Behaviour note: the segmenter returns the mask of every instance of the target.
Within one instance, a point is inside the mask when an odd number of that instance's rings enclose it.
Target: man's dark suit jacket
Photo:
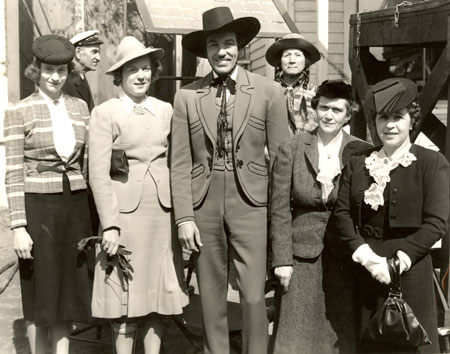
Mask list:
[[[71,71],[63,88],[63,91],[68,95],[80,98],[86,102],[88,106],[90,113],[95,105],[89,85],[87,79],[83,80],[79,74],[74,71]]]

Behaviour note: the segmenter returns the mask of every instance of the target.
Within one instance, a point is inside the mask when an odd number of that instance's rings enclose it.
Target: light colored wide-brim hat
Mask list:
[[[296,33],[292,33],[286,35],[281,39],[273,43],[269,48],[266,53],[266,59],[269,64],[274,67],[280,66],[280,61],[283,50],[288,49],[298,49],[302,51],[308,57],[310,61],[310,65],[320,60],[321,56],[320,53],[314,44],[307,40],[301,35]]]
[[[157,60],[161,59],[164,55],[164,50],[161,48],[147,47],[137,39],[132,36],[127,36],[122,39],[117,48],[116,57],[116,63],[111,66],[107,71],[106,74],[113,75],[114,72],[120,68],[126,63],[130,61],[143,56],[148,55],[150,56],[150,60]]]
[[[191,53],[199,57],[207,58],[206,44],[208,36],[223,32],[234,32],[236,35],[240,49],[246,46],[258,33],[261,26],[259,20],[254,17],[243,17],[235,19],[229,7],[223,6],[210,9],[202,13],[202,22],[203,30],[195,31],[184,36],[182,40],[182,46]]]

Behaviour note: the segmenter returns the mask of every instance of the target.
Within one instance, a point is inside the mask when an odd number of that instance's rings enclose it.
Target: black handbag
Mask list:
[[[388,266],[391,278],[391,282],[389,294],[383,305],[370,320],[368,328],[364,332],[363,337],[369,340],[381,343],[416,347],[431,343],[426,332],[417,319],[409,305],[402,299],[400,276],[400,261],[396,255],[392,258],[388,259]]]
[[[113,149],[112,152],[111,156],[111,160],[110,175],[112,176],[123,175],[127,175],[129,171],[129,165],[125,150],[119,149]]]

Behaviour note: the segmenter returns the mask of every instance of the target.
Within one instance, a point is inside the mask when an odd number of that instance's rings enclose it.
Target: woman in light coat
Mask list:
[[[106,73],[114,76],[114,84],[119,86],[119,98],[110,99],[93,110],[90,143],[90,182],[100,219],[103,237],[102,245],[97,247],[97,255],[92,306],[93,317],[112,319],[116,353],[132,353],[137,326],[140,322],[143,333],[145,353],[159,353],[163,326],[163,315],[180,314],[189,301],[183,286],[181,250],[173,228],[167,156],[172,107],[167,103],[146,95],[152,80],[156,79],[164,51],[159,48],[147,48],[134,37],[125,37],[118,46],[116,62]],[[120,244],[133,253],[127,257],[133,269],[129,278],[116,265],[110,274],[107,259],[118,252]],[[119,156],[120,164],[113,156]]]

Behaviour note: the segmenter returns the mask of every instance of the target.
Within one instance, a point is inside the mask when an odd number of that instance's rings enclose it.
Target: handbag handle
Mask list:
[[[401,298],[402,296],[401,288],[400,271],[400,261],[397,255],[395,254],[392,258],[388,258],[387,260],[388,268],[390,274],[391,280],[390,286],[389,295],[390,296]]]

